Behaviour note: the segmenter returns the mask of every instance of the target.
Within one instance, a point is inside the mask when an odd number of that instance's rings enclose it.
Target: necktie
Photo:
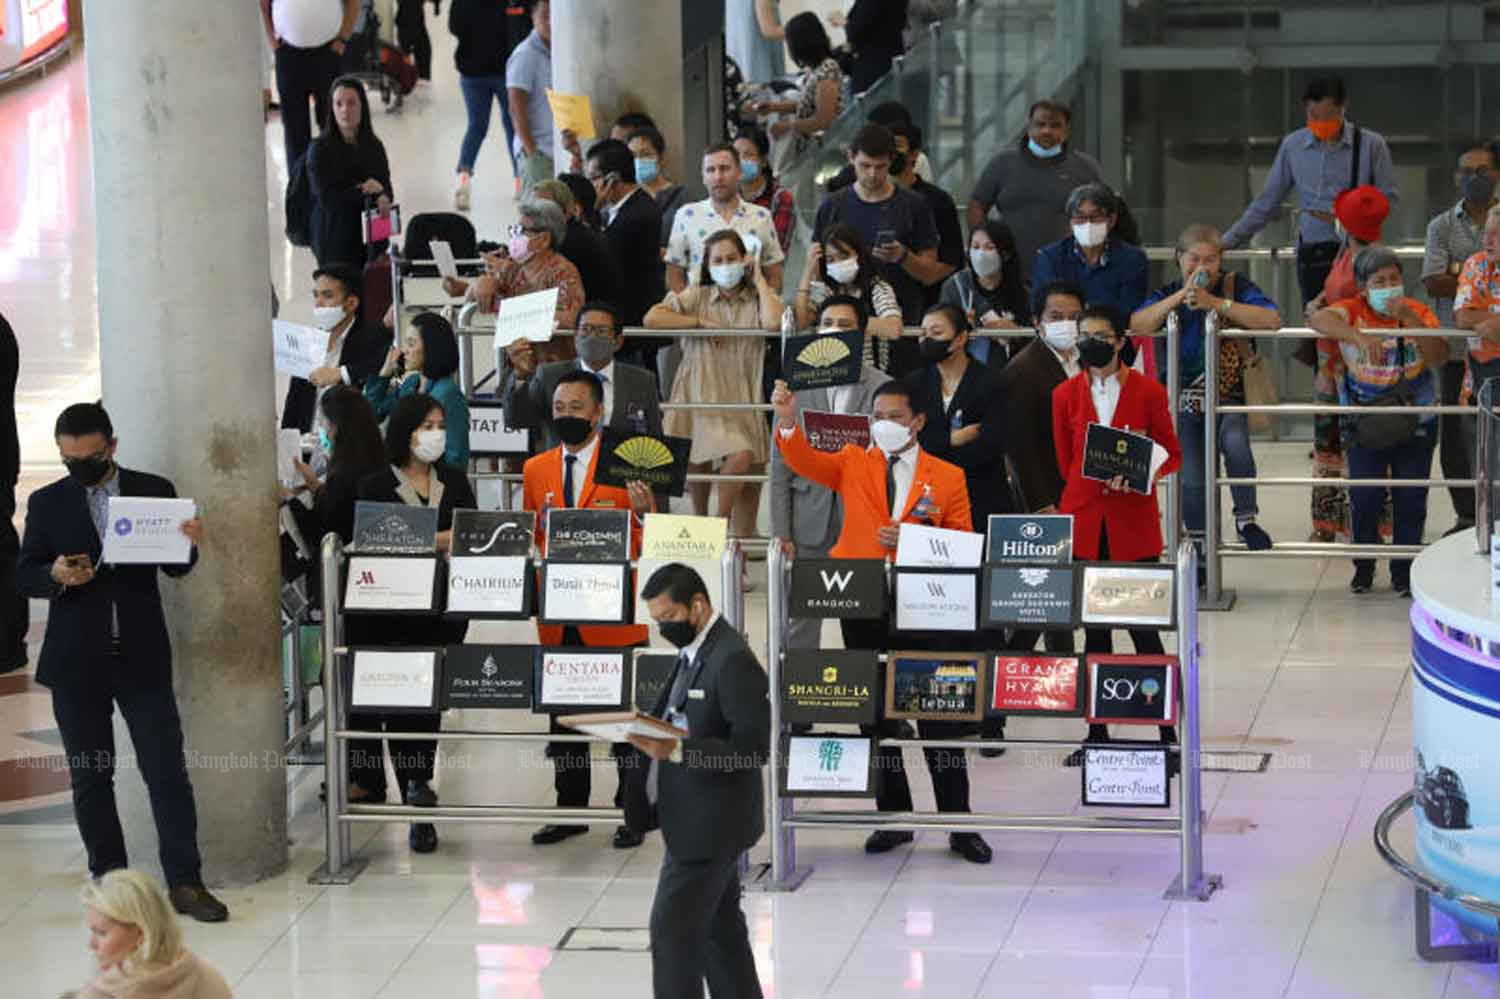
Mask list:
[[[574,507],[574,470],[577,460],[577,455],[567,454],[565,458],[565,473],[563,487],[563,495],[564,507]]]
[[[890,507],[890,514],[893,519],[899,517],[900,513],[896,508],[896,486],[894,470],[900,459],[899,455],[889,457],[886,473],[887,500]]]
[[[679,713],[686,697],[690,663],[687,655],[684,651],[679,657],[668,699],[666,712],[667,720],[676,724],[675,718]],[[659,793],[659,774],[660,762],[653,759],[650,763],[646,781],[646,790],[648,801],[653,805],[657,804]]]

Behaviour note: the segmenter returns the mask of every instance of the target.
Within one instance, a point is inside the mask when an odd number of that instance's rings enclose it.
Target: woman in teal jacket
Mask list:
[[[380,372],[365,383],[364,392],[374,408],[377,418],[384,422],[399,398],[421,392],[433,396],[442,406],[447,433],[444,462],[456,470],[467,472],[469,456],[469,407],[456,377],[459,357],[455,334],[447,321],[435,313],[423,313],[414,317],[400,345],[392,347]],[[405,373],[397,377],[398,363]]]

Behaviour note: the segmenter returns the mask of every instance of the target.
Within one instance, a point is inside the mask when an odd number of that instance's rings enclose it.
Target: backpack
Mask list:
[[[312,231],[313,198],[307,168],[308,152],[304,151],[289,170],[284,202],[285,224],[285,236],[291,244],[300,247],[311,247]]]

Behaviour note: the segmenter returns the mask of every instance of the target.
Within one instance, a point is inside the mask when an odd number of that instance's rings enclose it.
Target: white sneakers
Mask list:
[[[453,201],[454,205],[454,210],[458,212],[469,212],[471,200],[470,193],[470,184],[465,182],[460,182],[455,189]]]

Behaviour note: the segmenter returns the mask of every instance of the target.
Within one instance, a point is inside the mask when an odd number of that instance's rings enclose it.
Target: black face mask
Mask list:
[[[684,648],[693,642],[697,635],[697,628],[688,620],[673,620],[669,621],[658,622],[658,628],[663,638],[679,649]]]
[[[1083,366],[1091,368],[1100,368],[1108,366],[1115,357],[1115,349],[1110,343],[1091,337],[1086,337],[1079,340],[1078,347],[1079,361]]]
[[[951,355],[954,341],[946,340],[924,339],[919,342],[919,355],[924,364],[936,364],[946,359]]]
[[[566,444],[572,446],[577,446],[583,443],[589,436],[593,429],[592,421],[579,417],[569,416],[554,418],[553,424],[560,439]]]
[[[92,456],[87,458],[65,459],[64,464],[70,476],[79,484],[85,487],[91,487],[97,484],[107,476],[112,466],[111,458],[102,456]]]

